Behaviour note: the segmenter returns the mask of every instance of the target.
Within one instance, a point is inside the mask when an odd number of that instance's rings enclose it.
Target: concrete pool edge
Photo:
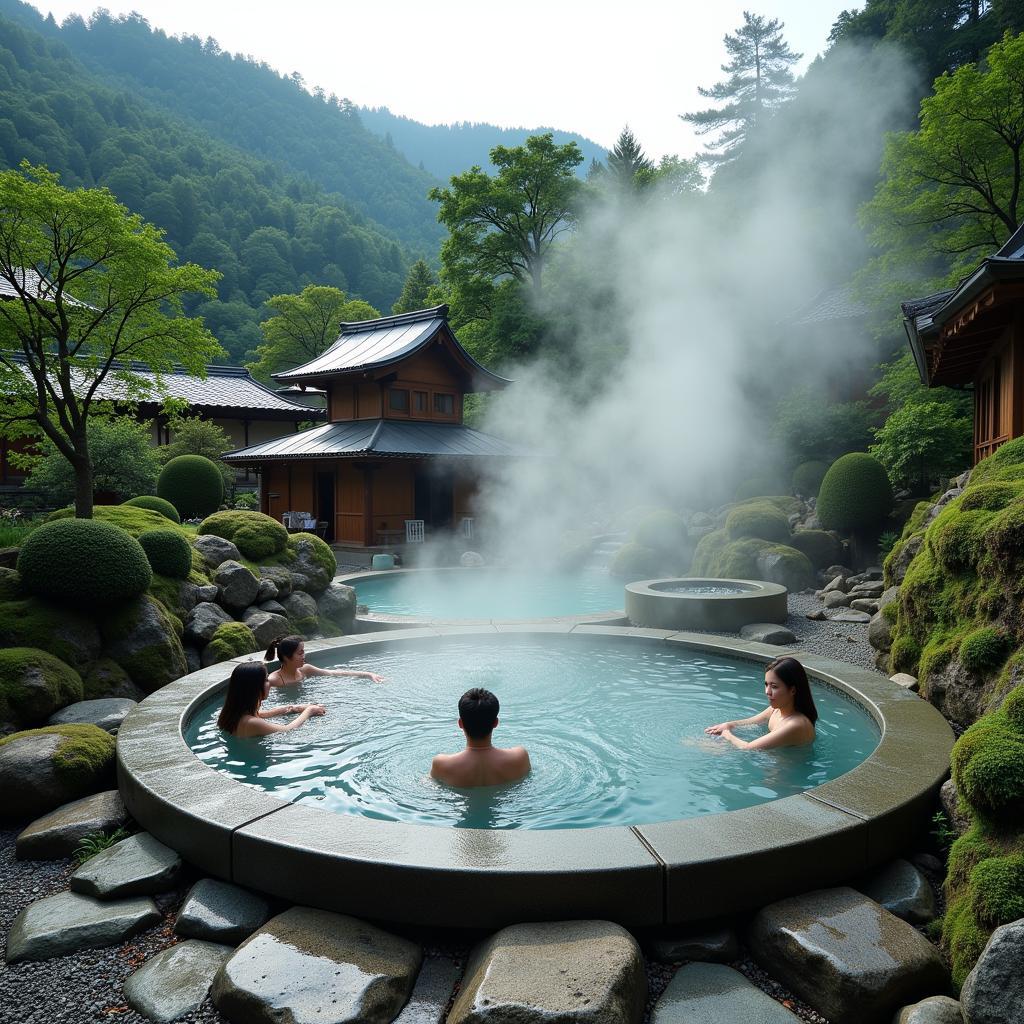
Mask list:
[[[861,702],[881,728],[877,749],[856,769],[816,789],[743,810],[651,825],[556,831],[479,831],[377,821],[289,803],[223,776],[199,761],[183,741],[182,729],[193,708],[223,684],[238,659],[182,677],[145,700],[127,716],[117,739],[118,783],[130,813],[140,824],[199,867],[219,877],[298,903],[396,923],[488,929],[523,920],[602,917],[633,927],[690,922],[751,909],[795,892],[844,881],[900,852],[909,833],[926,824],[935,792],[947,774],[953,733],[937,710],[879,675],[792,649],[813,673]],[[581,635],[591,641],[660,643],[762,663],[787,651],[723,637],[627,627],[541,623],[428,627],[307,642],[310,661],[377,645],[472,635]]]

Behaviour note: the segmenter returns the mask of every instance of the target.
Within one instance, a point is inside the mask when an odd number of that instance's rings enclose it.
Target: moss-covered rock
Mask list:
[[[779,584],[791,591],[801,591],[814,585],[814,571],[809,559],[801,552],[787,545],[775,544],[758,552],[756,563],[757,570],[755,578]]]
[[[262,513],[253,511],[229,510],[217,512],[204,519],[197,529],[198,535],[214,535],[233,542],[244,557],[259,562],[285,550],[289,537],[288,532],[280,522]]]
[[[35,648],[13,647],[0,649],[0,721],[12,722],[22,727],[41,724],[51,715],[65,706],[83,699],[84,687],[80,675],[72,668],[45,651]]]
[[[953,779],[959,794],[977,816],[1001,825],[1024,825],[1024,736],[1014,728],[1004,714],[992,713],[976,722],[959,738],[954,746],[951,763]]]
[[[93,619],[82,613],[34,598],[0,602],[0,647],[29,647],[44,650],[81,673],[100,655],[102,643],[99,629]]]
[[[0,602],[16,600],[23,595],[20,575],[17,570],[5,567],[0,567]]]
[[[878,526],[891,512],[893,500],[891,485],[884,468],[878,460],[866,453],[854,452],[840,457],[830,467],[822,481],[817,500],[816,511],[820,521],[825,528],[845,531],[863,531]]]
[[[657,551],[629,541],[617,550],[609,565],[609,573],[616,578],[627,580],[634,580],[658,577],[661,573],[663,563]]]
[[[92,700],[113,697],[140,700],[146,695],[135,686],[127,672],[116,662],[109,658],[100,657],[94,662],[83,676],[83,700]]]
[[[155,495],[142,495],[130,499],[122,503],[124,505],[152,510],[160,514],[176,524],[181,524],[180,516],[176,508],[168,501]]]
[[[201,654],[203,667],[257,652],[258,648],[252,630],[242,623],[231,622],[220,625]]]
[[[183,536],[188,536],[187,532],[156,511],[150,509],[121,504],[123,505],[95,506],[93,512],[93,520],[117,527],[137,539],[141,533],[155,529],[174,529],[180,531]],[[47,518],[48,521],[74,519],[74,510],[70,508],[63,508],[50,513]]]
[[[144,551],[154,573],[177,579],[186,579],[192,570],[192,555],[193,549],[183,534],[175,530],[163,529],[146,530],[138,536],[138,540]]]
[[[723,529],[707,535],[701,539],[695,552],[692,569],[692,575],[719,578],[758,579],[757,559],[761,553],[776,546],[772,542],[757,538],[747,538],[734,541],[730,539],[727,531]]]
[[[815,569],[823,569],[829,566],[839,564],[841,560],[843,551],[841,542],[835,535],[826,531],[809,529],[796,531],[788,540],[788,545],[804,554]]]
[[[1019,475],[1016,471],[1024,469],[1024,437],[1018,437],[1002,445],[991,455],[980,462],[972,471],[970,482],[972,486],[982,483],[1020,479]]]
[[[101,625],[105,645],[104,654],[122,666],[134,683],[148,694],[187,673],[187,662],[180,637],[181,623],[176,621],[161,603],[147,594],[136,601],[119,609],[105,618]]]
[[[801,512],[803,506],[799,500],[790,495],[768,493],[737,503],[741,505],[769,505],[786,516]]]
[[[821,483],[829,467],[826,463],[818,461],[809,461],[800,464],[794,469],[792,480],[792,486],[795,494],[808,498],[817,497]]]
[[[998,511],[1010,504],[1021,495],[1021,486],[1010,483],[997,481],[990,483],[983,483],[971,486],[959,499],[959,507],[963,512],[976,510],[991,511]]]
[[[329,545],[313,534],[299,533],[289,536],[284,550],[261,561],[257,568],[281,566],[288,570],[293,588],[315,595],[322,593],[330,583],[337,571],[336,559]]]
[[[960,641],[957,655],[964,667],[973,672],[982,672],[1002,665],[1006,655],[1008,639],[1003,630],[990,626],[985,626],[971,632]]]
[[[182,455],[170,460],[162,469],[157,482],[157,494],[175,507],[182,519],[192,519],[208,516],[217,510],[223,499],[223,477],[218,467],[211,460],[199,455]]]
[[[728,514],[725,524],[725,529],[731,541],[751,537],[788,544],[790,533],[788,518],[769,503],[750,503],[735,507]]]

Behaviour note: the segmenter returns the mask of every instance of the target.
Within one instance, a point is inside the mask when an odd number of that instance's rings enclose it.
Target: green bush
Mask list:
[[[109,524],[125,531],[137,539],[145,531],[156,529],[178,529],[183,536],[187,536],[184,530],[174,524],[159,512],[149,509],[125,504],[120,505],[104,506],[95,506],[93,512],[93,520]],[[74,519],[74,508],[62,508],[51,513],[47,516],[48,521]]]
[[[250,491],[238,493],[233,504],[234,509],[244,511],[257,511],[259,508],[259,499],[255,493]]]
[[[908,634],[900,634],[894,638],[890,652],[891,667],[895,671],[908,673],[917,676],[922,652],[920,645],[914,637]]]
[[[180,524],[181,520],[177,509],[168,501],[156,495],[141,495],[122,503],[129,506],[148,509],[159,513],[176,524]]]
[[[621,546],[613,557],[609,566],[609,572],[613,577],[630,580],[657,577],[662,570],[662,562],[658,552],[633,542],[629,542]]]
[[[22,726],[36,725],[61,708],[83,699],[84,690],[82,679],[76,671],[52,655],[40,649],[24,647],[0,648],[0,721],[14,722]]]
[[[184,536],[177,531],[166,529],[154,529],[141,533],[138,539],[154,572],[174,579],[186,579],[192,568],[192,547]]]
[[[236,510],[219,511],[205,518],[196,530],[199,535],[214,535],[233,542],[238,548],[242,555],[253,561],[261,561],[283,551],[289,540],[288,532],[280,522],[260,512]]]
[[[788,542],[789,546],[799,551],[805,555],[815,569],[822,569],[839,563],[842,553],[842,546],[839,540],[832,534],[826,531],[818,530],[797,530],[790,538]]]
[[[242,623],[233,622],[220,624],[204,651],[204,663],[209,664],[218,663],[248,654],[254,653],[258,650],[252,630]]]
[[[182,519],[192,519],[207,516],[217,510],[223,498],[224,486],[221,473],[216,464],[203,456],[190,454],[172,458],[162,469],[157,481],[157,494],[175,507]]]
[[[818,461],[809,461],[800,464],[795,468],[792,478],[792,486],[795,494],[805,497],[817,497],[821,483],[828,469],[828,464]]]
[[[99,520],[63,519],[43,524],[30,535],[20,549],[17,566],[24,588],[37,596],[87,610],[108,608],[129,601],[146,591],[152,579],[152,572],[144,551],[138,541],[123,530]]]
[[[1024,813],[1024,737],[1013,728],[1005,716],[996,713],[987,715],[970,726],[954,745],[951,763],[953,778],[960,796],[976,814],[999,823],[1018,822]]]
[[[865,452],[852,452],[841,457],[832,464],[821,483],[816,508],[819,519],[826,529],[853,531],[868,530],[883,521],[891,510],[893,498],[890,482],[881,463]]]
[[[790,529],[787,517],[770,504],[764,503],[751,503],[735,507],[728,514],[725,524],[726,531],[732,541],[750,537],[779,542],[788,544],[790,536]]]
[[[1003,631],[993,627],[987,626],[975,630],[961,641],[958,652],[959,661],[970,671],[976,673],[993,669],[1002,664],[1007,652],[1007,636]]]

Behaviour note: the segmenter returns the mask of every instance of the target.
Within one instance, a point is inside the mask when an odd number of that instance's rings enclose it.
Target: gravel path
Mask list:
[[[121,989],[124,980],[147,959],[173,942],[173,919],[189,885],[185,885],[159,901],[164,917],[160,923],[118,947],[86,951],[40,963],[25,963],[8,966],[0,961],[0,1022],[15,1024],[83,1024],[94,1021],[115,1021],[121,1024],[145,1024],[145,1019],[127,1007]],[[5,937],[16,914],[31,902],[66,889],[73,866],[69,860],[42,862],[15,860],[14,852],[15,831],[0,831],[0,933]],[[867,641],[867,624],[808,620],[805,614],[823,607],[813,593],[789,595],[790,615],[786,625],[795,633],[800,648],[866,668],[874,668],[872,649]],[[810,1024],[827,1024],[824,1019],[790,995],[746,957],[732,965]],[[644,1020],[649,1022],[651,1009],[676,968],[648,961],[647,970],[650,994]],[[228,1024],[207,998],[200,1009],[181,1019],[186,1024]],[[467,947],[429,946],[427,952],[463,961]]]

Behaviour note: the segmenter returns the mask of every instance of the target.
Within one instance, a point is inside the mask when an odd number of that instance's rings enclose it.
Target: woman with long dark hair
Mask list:
[[[371,672],[355,670],[322,668],[305,662],[304,637],[293,635],[282,638],[269,646],[265,655],[265,661],[272,661],[276,656],[280,661],[280,667],[269,675],[269,685],[273,687],[295,685],[314,675],[341,676],[370,679],[375,682],[383,682],[383,677]]]
[[[782,657],[766,665],[764,680],[765,691],[769,705],[764,711],[750,718],[716,724],[705,729],[706,734],[722,736],[738,748],[758,750],[811,743],[815,737],[815,723],[818,717],[806,672],[801,663],[792,657]],[[767,723],[768,732],[751,741],[745,741],[732,734],[736,728]]]
[[[323,706],[311,703],[287,705],[266,709],[260,708],[268,690],[268,679],[266,665],[257,661],[236,666],[230,677],[224,705],[218,718],[218,727],[236,737],[249,738],[296,729],[311,717],[326,714]],[[265,719],[286,714],[298,714],[294,720],[284,725],[273,724]]]

